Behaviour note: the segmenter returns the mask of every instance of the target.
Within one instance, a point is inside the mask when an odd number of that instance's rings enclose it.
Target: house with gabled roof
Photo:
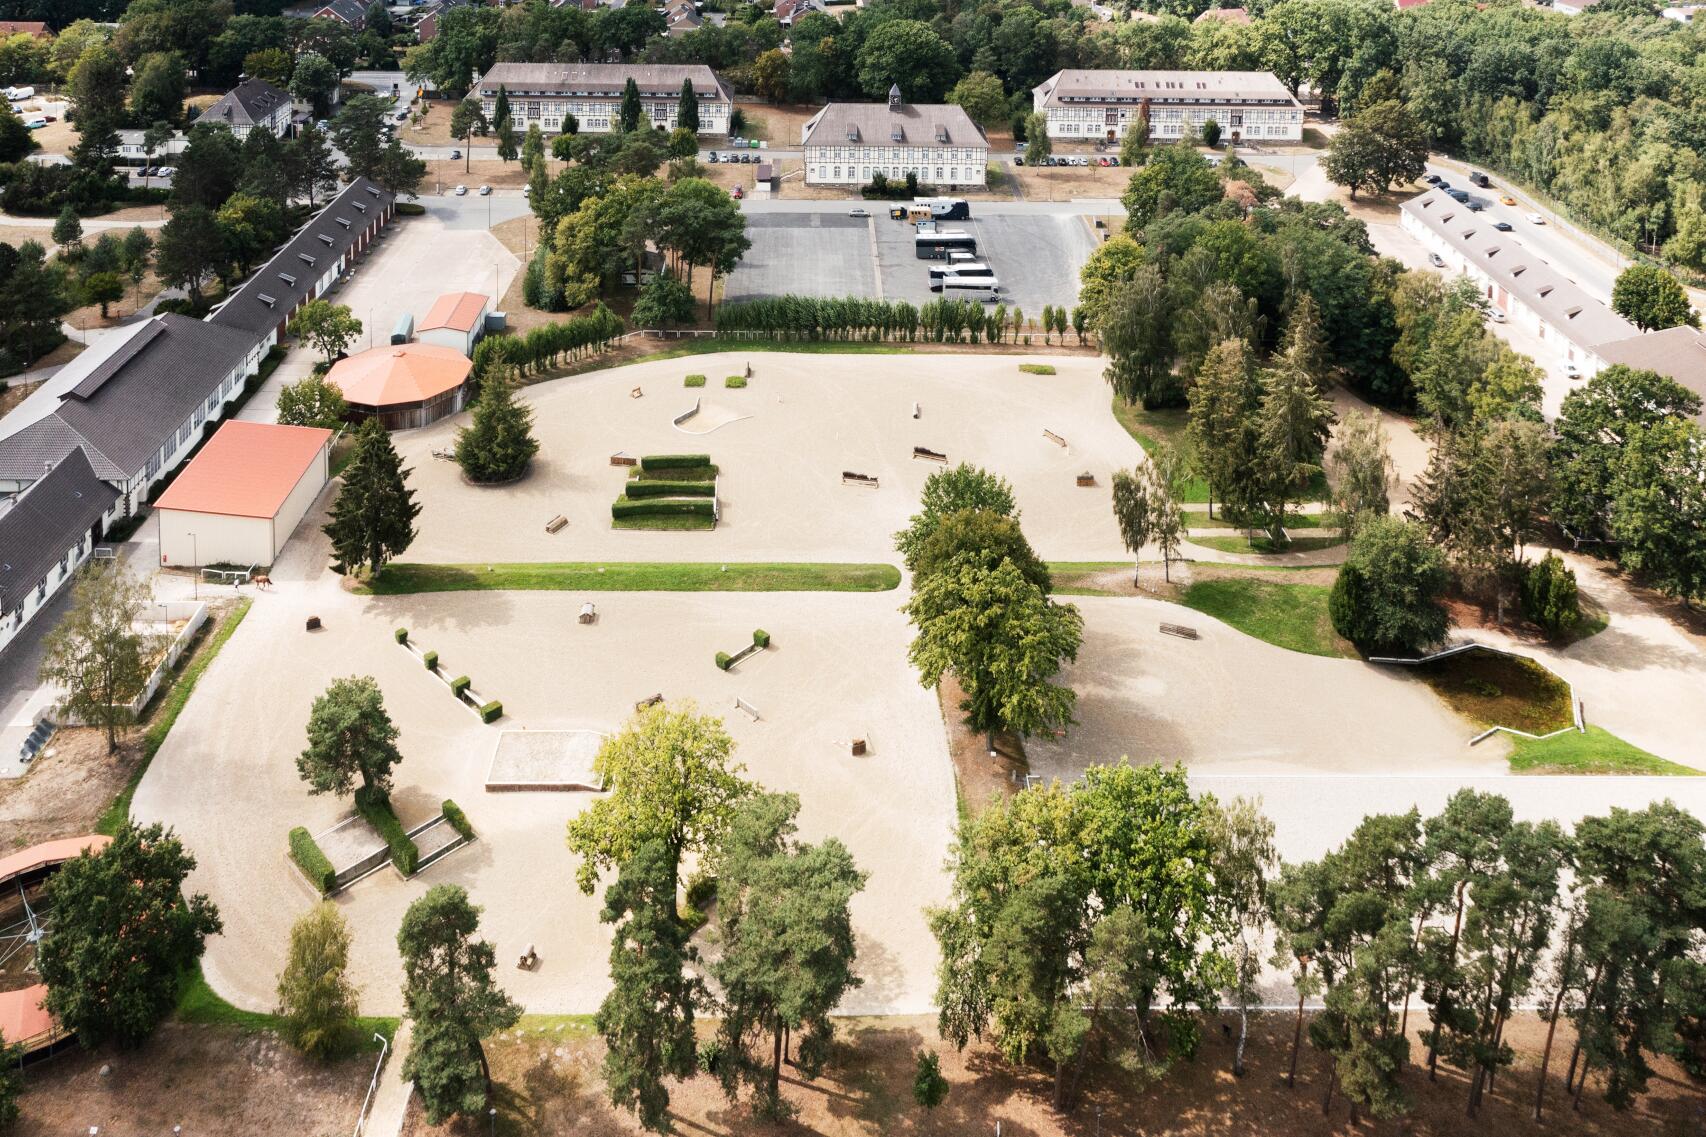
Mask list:
[[[0,502],[0,651],[68,583],[76,569],[91,555],[113,513],[118,491],[97,475],[85,453],[74,445],[39,475],[25,492]]]

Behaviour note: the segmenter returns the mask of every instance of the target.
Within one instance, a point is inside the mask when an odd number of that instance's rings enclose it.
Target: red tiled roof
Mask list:
[[[463,332],[475,330],[489,301],[484,294],[467,292],[441,294],[416,330],[420,331],[447,328]]]
[[[472,362],[458,350],[420,342],[375,348],[341,360],[328,371],[327,379],[340,388],[347,402],[355,406],[374,409],[422,403],[462,384],[472,369]]]
[[[333,433],[327,429],[232,420],[224,423],[155,504],[159,509],[260,518],[274,517],[298,482],[330,440]]]

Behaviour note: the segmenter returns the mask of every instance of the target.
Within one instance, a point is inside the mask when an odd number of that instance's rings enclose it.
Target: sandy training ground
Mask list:
[[[1110,475],[1141,460],[1141,450],[1109,414],[1109,389],[1094,358],[1049,357],[1059,375],[1022,375],[1014,357],[728,353],[650,362],[540,384],[522,391],[534,410],[541,449],[530,477],[516,486],[489,490],[466,485],[455,464],[430,455],[451,445],[467,414],[395,436],[424,506],[408,560],[438,562],[635,560],[892,561],[892,536],[915,510],[923,480],[941,464],[911,457],[916,445],[1001,473],[1015,486],[1027,535],[1042,556],[1059,561],[1125,558],[1111,510]],[[636,455],[705,451],[718,465],[722,518],[715,532],[612,531],[609,511],[628,471],[608,465],[617,450]],[[879,477],[877,489],[842,485],[844,470]],[[723,377],[742,373],[749,362],[755,374],[746,389],[723,389]],[[708,376],[706,389],[683,388],[688,373]],[[543,526],[560,513],[570,524],[553,536]],[[1093,472],[1095,487],[1076,487],[1075,475]],[[671,424],[702,398],[701,415]],[[1045,428],[1068,440],[1064,448],[1043,437]]]
[[[387,867],[336,898],[354,928],[353,968],[369,1013],[397,1012],[401,975],[393,939],[405,907],[436,882],[460,882],[485,909],[482,931],[499,949],[505,987],[532,1012],[591,1012],[607,990],[608,933],[598,920],[600,898],[580,895],[564,840],[565,822],[592,799],[586,792],[487,793],[484,786],[500,729],[618,729],[640,699],[659,693],[721,715],[752,780],[800,795],[803,839],[839,836],[871,879],[853,905],[864,987],[848,1001],[851,1013],[925,1012],[930,1008],[935,952],[922,909],[947,895],[942,866],[956,807],[945,738],[933,694],[918,686],[904,658],[908,632],[896,594],[600,594],[597,624],[577,624],[580,596],[565,592],[435,594],[379,600],[344,594],[324,565],[325,548],[316,531],[304,527],[249,615],[200,684],[136,796],[135,816],[173,824],[201,861],[189,887],[207,891],[220,905],[226,932],[210,942],[205,968],[216,989],[242,1006],[269,1008],[292,922],[314,899],[284,855],[286,834],[293,824],[322,832],[347,812],[347,802],[308,796],[295,768],[312,699],[336,676],[373,674],[403,735],[394,801],[406,827],[431,817],[445,797],[461,804],[481,838],[405,883]],[[506,708],[504,720],[484,726],[391,637],[398,625]],[[744,645],[758,626],[770,631],[774,645],[725,674],[714,667],[714,653]],[[536,972],[512,970],[513,958],[530,942],[543,957]],[[866,756],[850,758],[845,742],[856,735],[870,739]],[[737,695],[760,710],[757,722],[732,707]],[[309,613],[323,618],[323,632],[303,631]]]

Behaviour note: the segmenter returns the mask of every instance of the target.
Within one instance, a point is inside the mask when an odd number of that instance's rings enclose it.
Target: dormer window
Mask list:
[[[301,261],[311,266],[315,264],[315,258],[309,254],[299,252],[297,255]]]
[[[289,287],[294,287],[296,283],[296,277],[288,273],[281,272],[277,274]]]
[[[269,308],[274,307],[276,302],[275,298],[268,294],[264,293],[258,293],[257,298]]]

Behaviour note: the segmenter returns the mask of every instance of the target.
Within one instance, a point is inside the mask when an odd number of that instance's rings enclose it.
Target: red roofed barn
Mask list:
[[[157,501],[162,565],[197,566],[212,564],[271,565],[328,480],[328,451],[333,432],[325,429],[233,420],[225,423]]]
[[[416,337],[419,342],[451,348],[471,357],[474,345],[483,333],[485,316],[491,302],[484,294],[467,292],[441,294],[416,329]]]

